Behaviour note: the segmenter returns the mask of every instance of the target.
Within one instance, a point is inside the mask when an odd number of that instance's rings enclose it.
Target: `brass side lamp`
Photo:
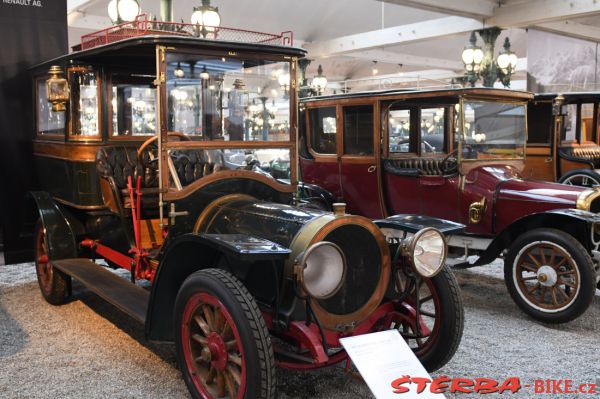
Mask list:
[[[66,111],[66,104],[69,99],[69,89],[67,80],[63,76],[64,73],[61,67],[55,65],[50,68],[49,73],[52,76],[46,81],[47,87],[47,94],[48,100],[52,105],[52,112],[61,112]]]

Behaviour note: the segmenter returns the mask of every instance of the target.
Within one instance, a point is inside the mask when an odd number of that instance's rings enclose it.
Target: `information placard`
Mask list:
[[[421,399],[426,398],[445,399],[445,395],[431,393],[429,389],[425,389],[421,394],[417,392],[417,384],[402,383],[400,387],[398,383],[400,378],[406,376],[432,379],[397,330],[393,329],[385,331],[340,339],[341,343],[361,374],[370,389],[377,399],[409,399],[416,398]],[[409,392],[397,392],[407,389]],[[393,385],[396,380],[396,387]]]

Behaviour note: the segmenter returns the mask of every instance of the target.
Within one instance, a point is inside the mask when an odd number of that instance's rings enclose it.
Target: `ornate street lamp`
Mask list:
[[[204,37],[215,38],[217,30],[221,23],[221,18],[218,12],[218,7],[212,7],[210,4],[210,0],[202,0],[202,5],[198,7],[195,7],[191,17],[191,23],[196,25],[196,35]]]
[[[501,32],[501,28],[493,27],[472,32],[470,39],[470,45],[463,50],[462,57],[466,72],[464,80],[474,87],[476,82],[481,78],[485,87],[493,87],[496,80],[500,81],[505,87],[510,87],[510,79],[516,70],[517,60],[516,54],[510,50],[510,40],[506,38],[504,44],[504,51],[500,53],[497,59],[494,59],[494,53],[495,41]],[[483,50],[476,45],[476,32],[483,39],[484,45]]]
[[[323,70],[321,65],[319,65],[318,68],[317,74],[313,79],[311,84],[312,88],[316,91],[317,95],[321,95],[325,89],[328,83],[327,79],[323,74]]]
[[[278,82],[280,86],[284,91],[284,98],[286,98],[289,96],[290,82],[290,74],[282,71],[279,75],[278,78]]]
[[[140,6],[137,0],[111,0],[108,6],[108,14],[113,24],[117,25],[125,22],[129,22],[134,21],[136,17],[140,14],[141,10]]]

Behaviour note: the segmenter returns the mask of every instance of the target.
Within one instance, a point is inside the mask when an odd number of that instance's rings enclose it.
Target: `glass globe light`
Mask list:
[[[134,21],[141,11],[139,4],[137,0],[111,0],[108,6],[108,13],[109,17],[114,24],[118,24],[124,22],[129,22]]]
[[[220,26],[221,22],[220,14],[218,12],[218,8],[210,6],[210,0],[202,0],[202,5],[199,7],[195,7],[191,17],[191,23],[195,25],[199,25],[205,33],[213,32]]]

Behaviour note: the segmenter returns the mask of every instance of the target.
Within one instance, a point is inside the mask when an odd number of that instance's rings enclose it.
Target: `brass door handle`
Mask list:
[[[546,163],[550,163],[553,162],[553,158],[549,157],[551,158],[547,158],[543,161]]]
[[[370,167],[369,165],[368,172],[370,173],[372,173],[376,170],[376,166],[375,165],[371,165]]]

